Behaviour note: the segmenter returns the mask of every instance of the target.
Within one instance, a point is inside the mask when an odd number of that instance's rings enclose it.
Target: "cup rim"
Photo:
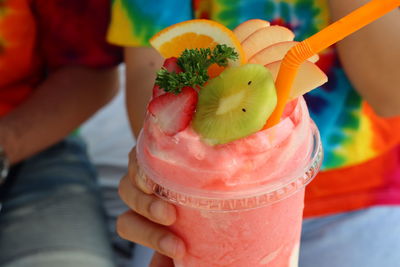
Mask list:
[[[303,175],[297,176],[280,185],[273,188],[267,188],[260,186],[257,190],[247,191],[243,193],[239,192],[227,192],[204,190],[198,190],[190,188],[189,192],[182,192],[178,189],[169,187],[145,175],[145,181],[157,196],[165,200],[175,204],[196,209],[220,211],[232,211],[252,209],[272,204],[280,201],[294,194],[302,189],[313,180],[320,169],[323,159],[323,149],[319,132],[314,122],[310,119],[312,135],[312,141],[313,147],[310,156],[309,163],[305,166]],[[144,173],[152,173],[145,164],[140,164],[142,160],[140,151],[141,147],[141,143],[138,139],[137,148],[138,152],[137,157],[140,167]]]

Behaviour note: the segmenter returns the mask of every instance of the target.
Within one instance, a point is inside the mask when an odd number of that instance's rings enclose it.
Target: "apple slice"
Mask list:
[[[244,41],[246,38],[254,32],[262,28],[270,26],[270,23],[267,21],[259,19],[252,19],[244,22],[237,26],[233,31],[235,35],[236,35],[240,42]]]
[[[308,61],[304,61],[301,65],[298,72],[292,87],[291,93],[289,97],[289,100],[293,99],[310,91],[320,86],[328,81],[328,79],[324,72],[317,66],[315,64]],[[271,71],[275,81],[277,77],[280,67],[282,60],[279,60],[266,65],[264,66]]]
[[[280,60],[282,60],[288,51],[299,42],[293,41],[285,41],[287,42],[283,42],[277,43],[263,49],[252,57],[250,58],[248,62],[251,63],[259,64],[264,65]],[[316,54],[311,57],[307,60],[313,63],[317,62],[319,60],[319,56]]]
[[[247,57],[250,58],[263,49],[276,43],[288,41],[293,41],[294,37],[294,33],[288,29],[284,27],[280,26],[271,26],[265,27],[260,29],[253,33],[245,39],[242,43],[242,47]]]

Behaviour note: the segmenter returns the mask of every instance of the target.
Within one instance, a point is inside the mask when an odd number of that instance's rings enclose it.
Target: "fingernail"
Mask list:
[[[175,213],[169,205],[169,204],[161,200],[152,203],[150,207],[150,212],[155,220],[165,225],[170,225],[168,224],[174,223],[173,222],[175,218]]]
[[[185,252],[185,246],[183,242],[179,239],[176,237],[171,235],[167,235],[160,240],[159,245],[161,250],[169,256],[175,258],[181,258],[184,256]]]

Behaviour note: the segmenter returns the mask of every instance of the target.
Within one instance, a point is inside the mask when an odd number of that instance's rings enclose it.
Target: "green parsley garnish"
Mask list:
[[[208,48],[192,49],[185,49],[178,59],[178,65],[182,68],[183,72],[180,73],[170,72],[163,68],[157,72],[157,77],[155,83],[166,92],[170,92],[175,94],[179,94],[184,86],[194,87],[192,88],[202,86],[209,80],[208,67],[215,63],[216,64],[224,67],[228,65],[228,60],[237,60],[238,55],[233,48],[226,45],[217,44],[213,49]]]

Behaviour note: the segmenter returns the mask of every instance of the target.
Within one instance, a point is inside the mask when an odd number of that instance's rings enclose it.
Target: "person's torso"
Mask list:
[[[317,65],[328,75],[329,82],[305,95],[309,110],[320,131],[324,149],[324,157],[323,170],[307,188],[305,212],[307,216],[350,210],[375,204],[400,203],[400,117],[386,119],[378,117],[352,86],[341,65],[334,47],[321,52]],[[173,0],[164,1],[154,0],[143,1],[139,0],[113,0],[113,16],[108,37],[111,42],[126,46],[149,46],[148,40],[156,33],[169,25],[193,18],[208,18],[219,22],[232,29],[244,21],[255,18],[268,20],[273,24],[280,24],[293,30],[298,41],[305,39],[324,28],[331,22],[327,0]]]
[[[320,53],[320,60],[316,63],[328,76],[329,82],[305,95],[311,116],[316,123],[320,131],[324,150],[324,160],[321,173],[317,177],[308,187],[306,197],[305,216],[314,216],[357,209],[379,204],[400,204],[400,117],[388,119],[377,117],[373,110],[359,95],[347,77],[342,67],[334,46]],[[239,23],[252,18],[263,18],[274,24],[280,24],[289,28],[294,32],[298,41],[304,40],[330,24],[330,20],[327,0],[285,0],[277,1],[269,0],[231,1],[217,0],[204,2],[200,0],[196,3],[199,8],[204,7],[205,9],[196,13],[197,15],[208,16],[232,28],[236,27]]]
[[[372,159],[396,146],[400,141],[400,118],[388,120],[377,117],[368,105],[355,90],[346,76],[337,56],[335,49],[331,47],[320,54],[320,60],[316,63],[328,76],[329,82],[305,95],[311,116],[318,126],[324,147],[325,157],[322,170],[336,169],[355,165]],[[242,22],[254,18],[261,18],[269,21],[273,24],[283,25],[291,29],[295,34],[297,42],[303,40],[316,33],[330,24],[330,17],[327,0],[249,0],[245,1],[205,0],[195,0],[194,3],[197,8],[196,17],[207,17],[220,22],[232,29]]]
[[[93,68],[101,68],[114,66],[121,61],[121,50],[108,44],[105,39],[106,32],[109,22],[110,0],[0,0],[0,116],[4,115],[11,110],[24,102],[46,77],[61,68],[68,66],[79,66]]]
[[[244,21],[255,18],[268,20],[273,24],[283,25],[291,29],[295,34],[298,41],[303,40],[319,31],[331,23],[327,0],[198,0],[188,1],[175,0],[165,1],[113,0],[113,18],[109,33],[109,41],[122,45],[127,44],[135,46],[142,45],[148,45],[148,40],[158,31],[174,23],[194,18],[208,18],[219,22],[232,29]],[[347,78],[336,54],[334,46],[320,53],[320,58],[317,64],[329,77],[329,82],[305,95],[311,115],[318,126],[324,146],[325,158],[323,165],[323,170],[327,170],[353,166],[372,159],[393,148],[400,142],[400,118],[388,120],[377,117],[369,106],[365,103]]]
[[[0,115],[3,115],[21,102],[30,94],[32,86],[38,81],[38,67],[41,64],[38,56],[35,52],[36,46],[37,30],[34,16],[32,12],[30,0],[4,0],[0,2]]]

